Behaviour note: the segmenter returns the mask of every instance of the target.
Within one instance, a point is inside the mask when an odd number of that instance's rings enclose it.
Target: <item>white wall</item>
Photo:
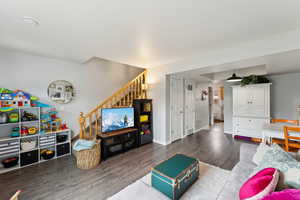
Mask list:
[[[154,99],[153,103],[154,109],[153,108],[154,118],[154,137],[156,141],[163,144],[167,144],[171,141],[167,137],[170,133],[166,126],[166,75],[169,74],[200,68],[204,68],[207,73],[212,72],[215,70],[223,70],[218,68],[218,65],[256,57],[258,57],[272,54],[291,50],[300,49],[300,30],[293,31],[276,35],[263,39],[245,43],[229,48],[210,51],[203,53],[196,53],[192,56],[174,63],[172,63],[162,66],[158,66],[149,70],[149,76],[150,74],[149,80],[151,87],[150,95]],[[257,63],[260,64],[267,64],[265,63]]]
[[[143,71],[143,69],[99,59],[94,59],[86,64],[80,64],[67,61],[32,55],[30,54],[4,49],[0,49],[0,62],[1,76],[0,87],[3,87],[11,89],[20,89],[25,91],[40,98],[41,102],[50,103],[58,109],[61,117],[66,121],[76,135],[78,132],[78,118],[80,112],[87,112],[103,100],[111,95],[126,83]],[[66,80],[72,83],[75,89],[75,98],[71,103],[63,105],[50,102],[47,96],[47,90],[49,83],[56,80]]]

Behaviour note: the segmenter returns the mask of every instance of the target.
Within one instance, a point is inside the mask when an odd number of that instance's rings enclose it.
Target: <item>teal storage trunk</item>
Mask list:
[[[154,167],[151,172],[151,183],[153,187],[161,192],[171,199],[175,200],[179,199],[186,190],[198,179],[199,175],[199,162],[197,159],[193,158],[180,154],[176,154],[176,155]]]

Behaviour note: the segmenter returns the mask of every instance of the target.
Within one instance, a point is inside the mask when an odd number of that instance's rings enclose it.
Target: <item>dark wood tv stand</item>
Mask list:
[[[136,148],[138,144],[138,129],[134,128],[127,128],[129,129],[125,129],[111,132],[107,133],[100,133],[97,137],[101,139],[101,156],[103,160],[107,159],[107,158],[115,155],[121,153],[125,152],[133,148]]]

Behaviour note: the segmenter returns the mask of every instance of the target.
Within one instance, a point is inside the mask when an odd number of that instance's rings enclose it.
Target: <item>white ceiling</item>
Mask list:
[[[101,0],[45,0],[41,1],[33,0],[0,0],[0,46],[31,52],[37,54],[83,62],[94,56],[119,62],[144,67],[153,67],[172,62],[197,53],[220,48],[224,48],[248,41],[265,38],[272,35],[300,28],[300,1],[294,0],[275,1],[271,0],[192,0],[188,1],[160,0],[111,0],[107,1]],[[24,16],[30,16],[39,20],[41,26],[35,27],[23,23],[21,19]]]
[[[172,74],[177,77],[194,80],[200,82],[222,81],[230,77],[234,72],[239,76],[245,76],[253,74],[260,75],[268,75],[290,73],[300,73],[300,50],[294,50],[280,53],[253,58],[239,61],[230,63],[226,63],[221,65],[211,66],[183,72]]]

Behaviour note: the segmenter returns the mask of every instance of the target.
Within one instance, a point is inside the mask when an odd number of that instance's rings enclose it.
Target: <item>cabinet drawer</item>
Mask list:
[[[13,140],[9,141],[4,141],[0,142],[0,156],[1,156],[8,153],[10,154],[13,153],[17,153],[19,152],[20,144],[18,140]]]
[[[53,134],[50,135],[40,136],[39,140],[39,144],[40,148],[44,148],[50,146],[54,146],[56,142],[56,136]]]
[[[244,136],[249,137],[258,138],[262,138],[262,132],[259,130],[255,130],[251,129],[253,130],[247,129],[238,129],[240,128],[236,129],[236,135]]]
[[[241,129],[250,129],[261,130],[264,124],[268,123],[268,120],[264,119],[248,118],[238,118],[234,121],[236,122],[236,126],[240,128]]]

